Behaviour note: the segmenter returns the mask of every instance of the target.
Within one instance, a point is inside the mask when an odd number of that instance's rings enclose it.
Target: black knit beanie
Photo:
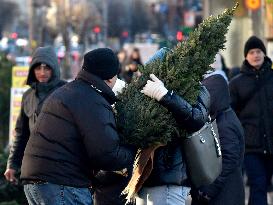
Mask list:
[[[255,36],[251,36],[246,42],[245,44],[244,51],[244,56],[246,57],[249,50],[258,48],[262,50],[265,55],[266,55],[266,49],[264,43],[263,44],[262,40]]]
[[[117,57],[113,51],[111,49],[107,48],[100,48],[92,50],[84,55],[84,60],[83,64],[82,69],[99,77],[103,80],[111,79],[112,78],[116,75],[117,75],[119,68],[119,62]]]

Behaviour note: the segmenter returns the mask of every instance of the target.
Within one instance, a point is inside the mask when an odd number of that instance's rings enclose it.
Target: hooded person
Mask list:
[[[88,205],[93,204],[92,199],[92,193],[88,190],[94,183],[94,173],[98,170],[121,170],[129,165],[133,164],[136,149],[120,145],[120,139],[116,128],[114,112],[111,105],[115,103],[116,99],[115,95],[112,89],[115,84],[119,67],[118,59],[112,50],[107,48],[100,48],[91,51],[85,54],[82,69],[77,76],[75,80],[68,83],[51,94],[47,99],[43,107],[35,125],[35,129],[30,136],[25,152],[22,164],[21,175],[21,179],[24,184],[24,188],[29,204],[34,205],[42,204],[49,205],[53,205],[62,203],[70,205],[79,204]]]
[[[249,204],[254,205],[267,205],[267,194],[268,182],[271,178],[273,171],[273,117],[273,106],[272,102],[273,96],[273,78],[272,61],[266,54],[266,49],[262,40],[255,36],[252,36],[245,42],[244,53],[245,60],[243,62],[240,73],[233,78],[230,82],[229,85],[231,97],[231,106],[235,111],[244,129],[245,137],[245,147],[244,166],[250,187]]]
[[[209,76],[202,81],[202,84],[206,87],[210,94],[211,100],[210,110],[209,112],[212,119],[216,119],[218,129],[222,155],[222,170],[220,174],[213,183],[207,186],[204,186],[198,189],[194,189],[191,191],[192,201],[192,205],[245,205],[244,196],[244,186],[242,174],[243,159],[244,153],[244,138],[243,129],[239,120],[235,113],[230,106],[230,99],[228,85],[223,76],[215,73],[215,74]]]
[[[30,65],[27,79],[27,83],[30,87],[23,95],[21,106],[21,110],[16,122],[15,131],[15,135],[10,149],[10,153],[8,158],[7,167],[5,174],[6,179],[11,182],[17,183],[18,179],[15,177],[15,173],[20,169],[25,148],[29,138],[30,133],[33,131],[34,126],[43,104],[46,98],[55,90],[66,83],[60,79],[60,70],[57,57],[53,48],[49,47],[39,47],[34,51]]]

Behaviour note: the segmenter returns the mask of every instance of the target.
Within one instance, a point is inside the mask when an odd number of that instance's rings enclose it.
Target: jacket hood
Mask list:
[[[219,112],[224,110],[230,107],[230,97],[229,92],[228,85],[226,81],[221,75],[217,74],[216,74],[208,77],[203,80],[202,83],[207,89],[209,92],[211,100],[210,111],[210,115],[212,116],[216,116]]]
[[[47,83],[52,84],[54,84],[60,80],[60,70],[57,57],[53,48],[49,46],[45,47],[40,47],[35,50],[32,56],[32,60],[30,64],[29,73],[27,79],[27,85],[33,86],[31,85],[36,82],[38,82],[37,81],[34,74],[34,68],[35,68],[37,64],[43,63],[48,65],[52,70],[52,76],[49,82]]]
[[[242,63],[241,71],[242,73],[251,74],[256,74],[257,72],[257,71],[254,67],[249,64],[247,60],[244,60],[243,65]],[[270,58],[266,56],[265,56],[263,65],[262,65],[260,70],[272,69],[272,62]]]

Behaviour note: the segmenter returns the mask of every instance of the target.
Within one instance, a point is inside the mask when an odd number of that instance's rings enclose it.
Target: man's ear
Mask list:
[[[110,88],[113,83],[113,78],[109,79],[103,81],[106,83]]]
[[[110,79],[104,80],[104,81],[109,87],[113,88],[116,82],[117,76],[115,76]]]
[[[104,80],[106,84],[111,84],[113,80],[112,78],[110,79]]]

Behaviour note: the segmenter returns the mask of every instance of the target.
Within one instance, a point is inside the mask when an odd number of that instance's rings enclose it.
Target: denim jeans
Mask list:
[[[48,183],[43,183],[41,184],[28,184],[24,185],[24,189],[29,205],[92,205],[93,203],[91,194],[88,188],[78,188]]]
[[[189,187],[179,186],[169,185],[165,185],[163,186],[147,187],[143,187],[138,194],[136,198],[136,205],[185,205],[186,200],[188,196],[190,189]]]
[[[273,157],[261,154],[245,154],[245,160],[244,158],[245,166],[245,170],[248,178],[248,182],[250,187],[250,192],[248,205],[267,205],[267,190],[268,182],[269,178],[271,178],[273,170]]]

